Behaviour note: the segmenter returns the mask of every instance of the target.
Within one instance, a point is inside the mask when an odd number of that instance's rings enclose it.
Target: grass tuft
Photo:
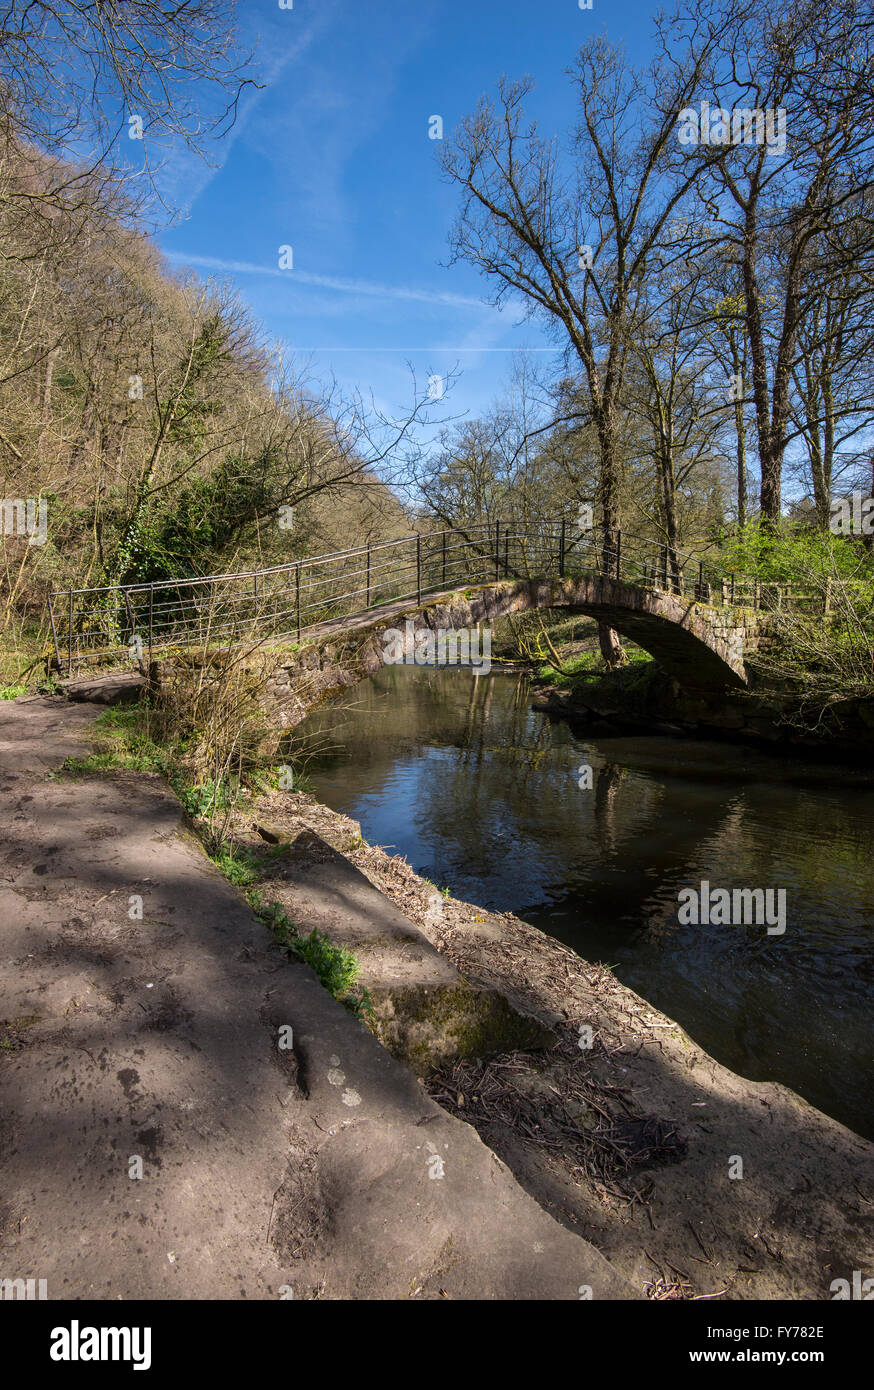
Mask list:
[[[253,888],[246,895],[254,913],[272,932],[283,950],[310,966],[325,989],[359,1019],[367,1023],[373,1017],[373,1000],[367,988],[358,984],[360,965],[353,953],[346,948],[334,945],[326,935],[315,929],[303,936],[278,902],[265,900],[259,890]]]

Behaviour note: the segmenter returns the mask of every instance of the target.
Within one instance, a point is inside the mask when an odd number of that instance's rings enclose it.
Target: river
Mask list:
[[[617,977],[681,1025],[713,1057],[749,1079],[781,1082],[857,1132],[874,1140],[871,1007],[874,994],[874,774],[720,742],[654,736],[590,737],[531,709],[529,681],[517,675],[474,676],[470,671],[388,667],[301,725],[313,791],[322,802],[360,821],[365,839],[406,857],[414,869],[454,895],[493,910],[509,910],[591,959],[613,967]],[[677,896],[707,880],[713,887],[786,889],[786,932],[769,935],[765,926],[680,925]]]

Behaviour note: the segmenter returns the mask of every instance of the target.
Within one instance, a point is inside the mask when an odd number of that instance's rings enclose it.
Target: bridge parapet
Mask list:
[[[509,581],[438,595],[421,604],[402,603],[327,625],[300,647],[268,642],[245,659],[258,674],[266,708],[274,710],[280,731],[293,729],[316,706],[387,664],[392,634],[411,622],[414,630],[464,630],[515,613],[544,608],[564,608],[608,623],[649,652],[682,688],[692,691],[743,689],[747,684],[745,656],[758,647],[763,616],[749,609],[714,607],[659,590],[649,590],[601,576],[587,578]],[[153,664],[153,679],[162,686],[175,680],[195,657],[183,651],[168,660]],[[221,670],[221,653],[197,657],[200,680],[205,663],[216,662],[216,674]]]
[[[561,519],[540,521],[524,529],[495,522],[413,534],[331,554],[300,558],[267,569],[63,591],[49,596],[48,605],[54,652],[48,664],[58,672],[83,668],[113,670],[136,663],[143,669],[160,654],[187,648],[245,648],[270,639],[312,643],[337,622],[353,629],[362,617],[369,622],[400,601],[416,605],[467,586],[478,588],[516,581],[539,585],[584,578],[604,584],[615,581],[631,588],[713,606],[714,595],[723,607],[774,608],[787,601],[796,606],[807,601],[788,585],[764,584],[755,578],[721,571],[704,542],[701,554],[683,556],[647,538],[620,531],[607,535],[578,529]]]

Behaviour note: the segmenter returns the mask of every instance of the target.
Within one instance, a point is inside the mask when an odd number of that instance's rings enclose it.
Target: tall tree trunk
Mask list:
[[[813,427],[808,439],[808,446],[816,516],[818,529],[826,533],[829,529],[830,509],[830,489],[826,482],[826,474],[818,430],[818,423],[814,422]]]
[[[828,529],[831,507],[831,495],[834,465],[836,431],[831,372],[830,368],[823,373],[824,425],[823,474],[825,529]]]
[[[737,479],[737,508],[738,528],[742,530],[746,527],[747,515],[746,498],[747,480],[745,426],[742,403],[736,403],[735,408]]]
[[[44,458],[47,438],[51,420],[52,388],[55,364],[60,352],[60,346],[55,346],[49,353],[46,360],[42,392],[40,429],[37,444],[37,454],[44,463]]]
[[[805,359],[805,383],[803,400],[805,423],[804,435],[809,459],[815,511],[818,529],[828,532],[830,516],[830,476],[827,468],[820,431],[820,411],[822,404],[820,376],[813,361]]]
[[[795,347],[801,318],[803,266],[801,253],[811,218],[810,210],[806,210],[793,217],[790,243],[787,254],[788,269],[782,319],[770,393],[770,410],[765,334],[760,304],[756,254],[756,203],[754,199],[747,206],[743,259],[746,326],[752,356],[754,392],[761,472],[760,504],[763,522],[775,528],[781,518],[781,491],[783,462],[790,411],[790,388]],[[821,165],[808,193],[808,206],[815,206],[825,175]]]
[[[862,543],[865,549],[870,553],[874,548],[874,534],[870,534],[866,535],[863,533]],[[872,453],[871,462],[871,468],[872,472],[870,490],[870,497],[874,499],[874,453]]]
[[[736,439],[737,518],[739,531],[745,529],[747,518],[747,476],[746,453],[746,426],[742,388],[734,400],[734,420]],[[733,341],[733,369],[736,381],[743,382],[743,363]]]
[[[670,447],[659,457],[658,465],[661,476],[663,505],[670,577],[669,581],[672,592],[679,593],[681,589],[681,572],[679,558],[676,501],[676,484],[672,464]]]
[[[599,424],[600,459],[601,463],[602,538],[602,567],[605,575],[615,574],[615,558],[621,521],[614,421],[609,415],[604,415]],[[607,623],[598,623],[599,645],[601,654],[609,670],[617,669],[627,663],[627,658],[618,633]]]
[[[783,451],[781,445],[776,445],[769,430],[767,444],[760,456],[762,477],[761,478],[760,505],[763,521],[770,527],[775,527],[781,515],[781,479]]]

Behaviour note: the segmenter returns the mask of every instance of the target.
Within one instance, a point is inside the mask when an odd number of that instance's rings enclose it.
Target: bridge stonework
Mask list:
[[[268,648],[263,651],[265,703],[278,710],[281,728],[291,730],[319,703],[377,671],[385,662],[388,631],[404,631],[408,619],[416,629],[469,629],[511,614],[542,608],[564,608],[611,624],[624,636],[641,645],[686,691],[715,691],[746,688],[745,656],[757,648],[761,616],[749,609],[711,607],[660,590],[650,590],[602,577],[504,582],[431,598],[419,605],[406,603],[332,624],[297,651],[281,653]]]

